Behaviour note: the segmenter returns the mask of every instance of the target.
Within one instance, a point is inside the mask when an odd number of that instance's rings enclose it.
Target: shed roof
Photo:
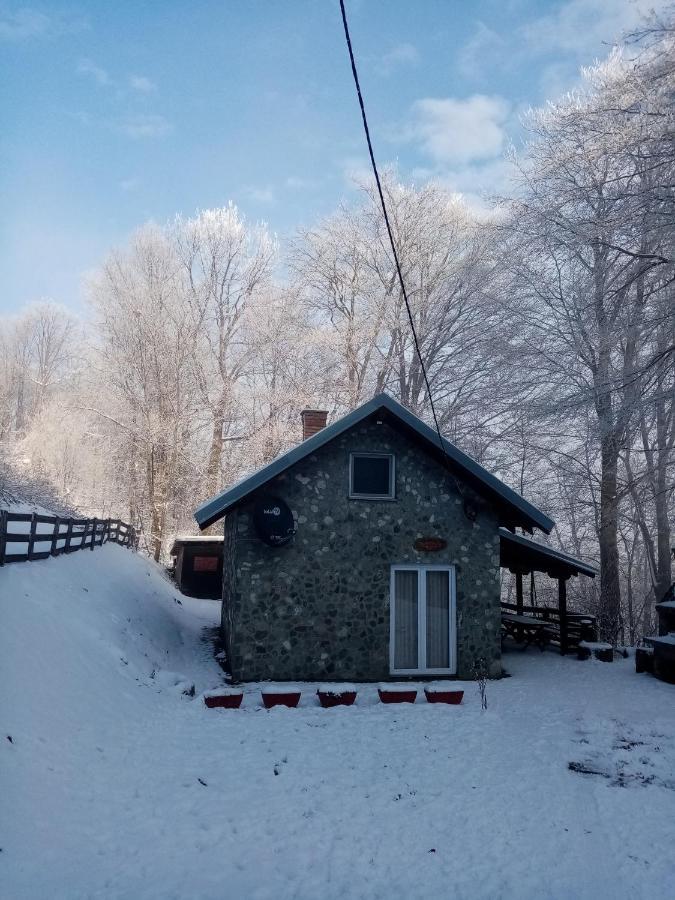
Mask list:
[[[370,417],[380,417],[393,427],[401,430],[419,443],[442,463],[449,464],[455,474],[472,485],[478,493],[491,499],[502,512],[500,523],[512,527],[519,526],[531,532],[535,526],[549,534],[555,524],[551,519],[445,438],[441,449],[437,432],[387,394],[381,393],[340,419],[322,429],[270,463],[199,506],[194,514],[200,528],[204,529],[222,517],[254,492],[298,462],[316,451],[346,431]]]
[[[177,535],[173,540],[170,551],[170,555],[176,555],[181,547],[188,545],[202,547],[216,547],[223,544],[225,538],[221,535]]]
[[[598,573],[596,568],[570,555],[521,535],[515,534],[504,528],[499,528],[500,542],[500,565],[513,571],[529,572],[536,571],[545,572],[553,577],[568,577],[582,574],[594,578]]]

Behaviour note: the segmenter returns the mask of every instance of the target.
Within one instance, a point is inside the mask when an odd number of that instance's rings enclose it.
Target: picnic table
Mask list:
[[[502,612],[502,627],[505,636],[510,636],[518,643],[523,643],[523,651],[534,642],[543,652],[548,639],[547,629],[550,624],[544,620],[529,616]]]

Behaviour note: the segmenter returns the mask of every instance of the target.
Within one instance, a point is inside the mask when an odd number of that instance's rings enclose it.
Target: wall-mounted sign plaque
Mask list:
[[[447,547],[447,540],[437,537],[423,537],[415,540],[413,549],[424,552],[432,552],[439,551]]]
[[[193,559],[193,572],[209,572],[214,573],[218,571],[219,560],[217,556],[195,556]]]

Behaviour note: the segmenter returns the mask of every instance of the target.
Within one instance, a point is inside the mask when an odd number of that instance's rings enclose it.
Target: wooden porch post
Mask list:
[[[566,585],[567,579],[564,577],[559,577],[558,580],[560,631],[560,651],[561,655],[565,655],[568,650],[568,632],[567,609],[567,594]]]
[[[516,597],[517,615],[523,615],[523,575],[521,570],[516,573]]]

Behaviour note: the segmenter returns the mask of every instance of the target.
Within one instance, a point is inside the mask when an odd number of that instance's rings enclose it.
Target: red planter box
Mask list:
[[[379,698],[381,702],[386,704],[393,703],[414,703],[417,695],[417,690],[415,689],[403,691],[399,690],[395,691],[390,691],[383,689],[378,689]]]
[[[243,694],[230,694],[226,695],[218,695],[204,698],[204,702],[208,708],[215,708],[238,709],[241,705],[243,698]]]
[[[340,693],[317,690],[319,701],[323,708],[330,708],[342,705],[353,705],[356,699],[357,691],[347,691]]]
[[[284,706],[289,708],[293,708],[297,707],[301,695],[301,691],[291,691],[284,693],[266,693],[261,691],[264,708],[269,709],[276,706]]]
[[[464,690],[431,691],[425,690],[425,694],[426,698],[429,703],[441,703],[453,705],[457,705],[461,704],[464,694]]]

